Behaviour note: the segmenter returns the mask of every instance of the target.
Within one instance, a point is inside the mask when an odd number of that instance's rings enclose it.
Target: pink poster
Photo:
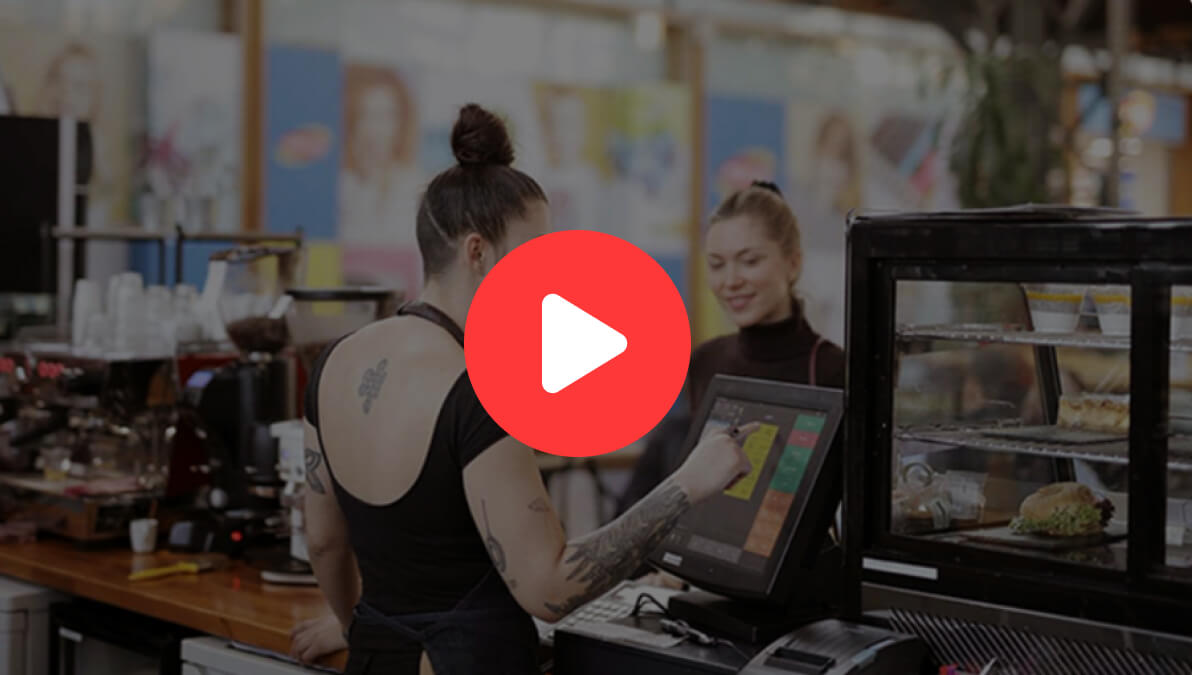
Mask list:
[[[342,260],[343,276],[344,283],[348,285],[378,285],[395,288],[401,292],[404,299],[414,298],[421,291],[422,275],[420,255],[416,247],[375,247],[345,247]]]

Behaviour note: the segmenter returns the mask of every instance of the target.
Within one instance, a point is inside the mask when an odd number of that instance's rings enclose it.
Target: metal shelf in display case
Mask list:
[[[960,447],[970,448],[992,452],[1002,452],[1089,462],[1129,465],[1129,446],[1126,439],[1076,445],[1043,442],[1038,440],[1017,439],[996,435],[998,430],[1006,430],[1012,427],[973,427],[950,429],[907,429],[898,431],[895,438],[904,441],[925,454]],[[1168,469],[1181,471],[1192,471],[1192,436],[1173,436],[1168,441]]]
[[[1011,344],[1035,346],[1126,350],[1130,349],[1130,336],[1113,336],[1087,332],[1075,333],[1042,333],[1013,327],[1009,328],[989,326],[959,326],[938,325],[934,326],[900,326],[895,336],[901,341],[929,341],[972,342],[986,344]],[[1172,352],[1192,352],[1192,339],[1171,340],[1169,347]]]

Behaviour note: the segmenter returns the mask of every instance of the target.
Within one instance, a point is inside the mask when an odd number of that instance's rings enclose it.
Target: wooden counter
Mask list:
[[[261,582],[258,571],[242,563],[234,562],[198,575],[182,575],[155,580],[129,582],[126,577],[133,571],[181,560],[193,560],[206,556],[165,553],[138,555],[127,550],[85,551],[58,539],[28,544],[0,544],[0,574],[118,607],[214,635],[284,654],[289,652],[291,627],[298,622],[321,615],[328,610],[320,591],[314,587],[278,586]],[[342,666],[346,655],[340,654],[328,664]]]

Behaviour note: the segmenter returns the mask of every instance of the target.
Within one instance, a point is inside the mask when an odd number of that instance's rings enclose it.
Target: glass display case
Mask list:
[[[884,603],[925,608],[926,598],[1044,613],[1168,634],[1187,635],[1192,589],[1192,221],[1146,221],[1115,211],[1060,208],[1015,208],[990,211],[854,216],[849,233],[848,405],[846,423],[846,542],[850,569],[860,581],[849,604],[852,611],[876,607],[869,596],[882,595]],[[1192,659],[1192,642],[1174,650]],[[1079,629],[1068,638],[1089,640]]]

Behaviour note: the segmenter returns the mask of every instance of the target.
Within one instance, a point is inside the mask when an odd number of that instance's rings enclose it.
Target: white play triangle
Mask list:
[[[543,297],[541,314],[542,330],[541,353],[542,357],[541,384],[546,392],[553,394],[561,391],[623,353],[627,348],[628,342],[625,336],[555,293]]]

